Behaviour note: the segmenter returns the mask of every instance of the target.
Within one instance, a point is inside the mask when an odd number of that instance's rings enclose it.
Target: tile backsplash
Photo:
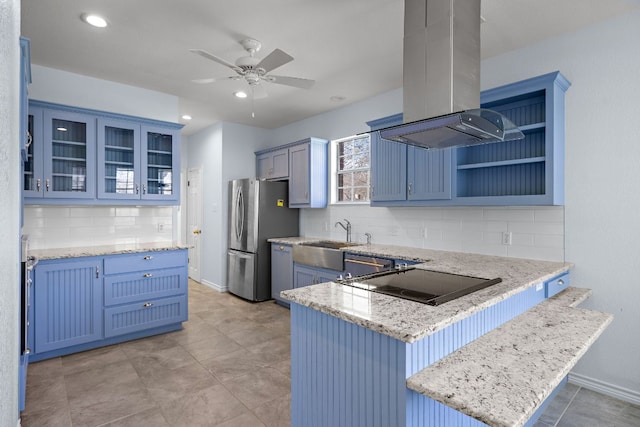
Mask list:
[[[75,247],[114,244],[165,242],[173,241],[173,207],[97,206],[24,206],[24,218],[23,233],[29,235],[31,249],[47,249],[63,247]]]
[[[335,223],[346,218],[352,223],[352,241],[366,243],[365,233],[371,233],[373,244],[388,244],[451,251],[555,261],[564,261],[564,206],[542,207],[514,207],[386,208],[357,205],[332,205],[325,209],[301,209],[301,234],[308,237],[316,237],[339,240],[346,240],[346,233],[341,227],[335,227]],[[511,233],[511,245],[503,244],[504,233]]]

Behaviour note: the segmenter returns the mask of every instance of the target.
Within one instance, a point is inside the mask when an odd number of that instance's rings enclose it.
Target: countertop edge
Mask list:
[[[142,243],[134,244],[112,245],[88,246],[61,248],[39,249],[32,249],[28,251],[28,255],[38,261],[75,258],[133,253],[167,251],[189,249],[189,245],[177,244],[168,242],[166,243]]]

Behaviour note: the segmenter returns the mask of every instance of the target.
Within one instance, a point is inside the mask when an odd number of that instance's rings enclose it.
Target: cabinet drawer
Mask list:
[[[170,324],[182,322],[187,320],[187,295],[166,298],[160,299],[152,299],[137,303],[107,308],[104,309],[104,323],[105,337],[111,337],[135,332]]]
[[[553,296],[559,292],[565,289],[569,286],[569,273],[566,273],[553,279],[545,283],[545,297],[548,298]]]
[[[116,255],[104,258],[104,275],[132,272],[135,271],[142,271],[165,268],[187,266],[187,249],[178,251],[164,251],[144,252],[132,254],[120,255]]]
[[[187,269],[183,266],[169,269],[142,271],[131,273],[107,276],[104,279],[104,302],[105,306],[133,302],[142,300],[159,298],[187,293]]]

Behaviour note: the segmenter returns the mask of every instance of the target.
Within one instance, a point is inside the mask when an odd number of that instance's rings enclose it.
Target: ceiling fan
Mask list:
[[[255,56],[262,46],[261,42],[250,38],[241,41],[240,43],[249,54],[248,56],[243,56],[237,59],[234,64],[213,54],[201,49],[190,49],[191,52],[228,67],[235,71],[238,75],[218,79],[210,78],[191,80],[195,83],[205,84],[223,80],[239,80],[244,79],[249,85],[252,91],[252,98],[257,99],[267,97],[267,92],[261,84],[262,81],[305,89],[310,89],[316,81],[302,78],[269,74],[271,71],[295,59],[280,49],[275,49],[268,55],[261,59]]]

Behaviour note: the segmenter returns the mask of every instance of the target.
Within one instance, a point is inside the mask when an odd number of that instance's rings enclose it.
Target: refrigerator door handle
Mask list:
[[[236,237],[239,241],[241,239],[244,231],[244,218],[245,214],[244,209],[244,200],[243,193],[241,187],[239,187],[236,196],[236,210],[237,214],[235,227]]]

